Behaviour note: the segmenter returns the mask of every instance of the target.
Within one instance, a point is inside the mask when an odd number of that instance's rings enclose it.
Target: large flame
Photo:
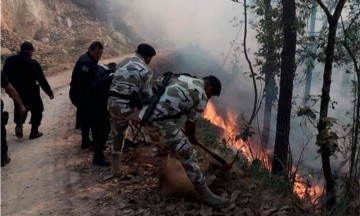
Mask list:
[[[311,182],[312,177],[310,176],[306,179],[300,176],[299,172],[296,171],[294,167],[292,171],[295,174],[294,191],[299,197],[304,199],[309,197],[311,199],[312,203],[316,204],[319,203],[320,199],[319,201],[320,196],[324,193],[323,188],[319,185],[313,185]]]
[[[236,121],[236,117],[234,113],[230,110],[226,110],[226,115],[227,115],[225,120],[219,115],[217,113],[215,106],[209,101],[207,105],[206,109],[204,113],[204,118],[208,119],[211,123],[223,129],[223,134],[221,134],[221,137],[226,139],[227,144],[231,147],[235,149],[241,150],[246,157],[248,158],[252,158],[251,152],[247,145],[241,140],[235,140],[235,137],[237,132]]]
[[[226,139],[228,145],[233,148],[242,151],[249,161],[253,161],[255,153],[257,158],[264,159],[265,165],[269,170],[271,169],[269,161],[266,160],[266,154],[270,153],[272,150],[259,151],[253,147],[248,146],[246,143],[241,140],[235,140],[236,133],[240,132],[239,131],[236,121],[236,116],[231,110],[227,109],[226,112],[226,117],[222,118],[217,112],[215,106],[209,101],[207,105],[206,109],[204,113],[204,118],[208,119],[211,123],[223,129],[223,134],[221,134],[221,137]],[[313,203],[317,203],[320,196],[323,192],[322,186],[316,185],[312,185],[307,179],[305,183],[303,179],[294,167],[292,171],[295,175],[294,191],[300,198],[304,198],[309,195]]]

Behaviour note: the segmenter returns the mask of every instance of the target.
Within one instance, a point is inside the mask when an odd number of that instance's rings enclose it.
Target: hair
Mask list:
[[[136,53],[144,57],[151,57],[156,55],[156,51],[155,50],[151,45],[144,43],[140,44],[137,47]]]
[[[202,79],[207,80],[208,80],[210,84],[213,88],[214,92],[216,96],[219,96],[221,92],[221,84],[220,80],[216,77],[212,75],[208,75],[210,76],[207,76]]]
[[[96,49],[103,49],[104,48],[102,43],[98,41],[93,41],[95,42],[92,42],[88,49],[92,51]]]
[[[24,42],[20,45],[20,50],[23,51],[29,51],[34,50],[34,48],[31,42],[26,41]]]

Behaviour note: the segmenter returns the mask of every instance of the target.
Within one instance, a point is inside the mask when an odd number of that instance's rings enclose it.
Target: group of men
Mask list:
[[[197,138],[195,134],[196,122],[200,117],[205,109],[208,99],[214,96],[219,96],[221,91],[221,84],[218,78],[212,75],[200,79],[187,74],[180,74],[166,73],[153,81],[153,73],[149,65],[156,54],[155,50],[151,45],[143,43],[138,45],[135,54],[119,63],[110,65],[112,68],[100,65],[99,61],[102,55],[104,47],[101,42],[95,41],[89,46],[88,51],[79,58],[74,67],[71,79],[69,97],[77,109],[77,127],[80,126],[82,135],[81,148],[85,149],[92,146],[94,151],[93,164],[100,166],[110,166],[110,162],[105,157],[103,152],[111,129],[113,133],[113,149],[120,150],[126,137],[126,131],[130,124],[137,125],[146,117],[144,128],[145,133],[159,137],[164,144],[175,152],[178,158],[182,163],[189,178],[203,203],[216,208],[220,208],[229,205],[229,201],[212,193],[207,186],[197,160],[196,152],[191,143],[197,143]],[[43,110],[43,106],[36,106],[36,111],[28,103],[28,99],[20,94],[21,98],[32,113],[31,123],[32,127],[30,138],[36,138],[43,135],[37,130],[41,119],[37,111]],[[52,100],[53,94],[41,71],[42,77],[36,72],[39,84]],[[15,120],[19,129],[26,117],[17,110],[18,115],[21,120]],[[183,114],[186,118],[184,133],[178,123]],[[15,88],[19,91],[23,90],[19,85],[20,81],[17,81]],[[13,72],[14,68],[7,69],[9,75]],[[89,138],[91,129],[92,140]],[[16,108],[22,105],[17,103]],[[38,68],[35,63],[33,68]],[[156,96],[158,100],[152,100]]]

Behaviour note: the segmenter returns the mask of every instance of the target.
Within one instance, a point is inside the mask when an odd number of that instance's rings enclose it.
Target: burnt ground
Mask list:
[[[75,110],[68,97],[69,83],[71,71],[64,71],[48,78],[56,96],[52,101],[43,93],[45,109],[43,123],[40,127],[40,131],[44,132],[44,136],[38,139],[28,140],[30,125],[24,124],[24,139],[17,139],[14,134],[14,125],[12,121],[12,101],[3,93],[6,110],[10,111],[10,120],[7,126],[9,149],[11,163],[1,169],[1,211],[3,215],[313,215],[312,206],[301,203],[295,198],[278,193],[250,178],[248,174],[242,170],[241,164],[236,165],[230,172],[223,173],[209,164],[206,156],[199,151],[201,164],[209,179],[213,180],[210,188],[217,194],[230,198],[234,202],[228,209],[218,210],[199,204],[193,196],[181,196],[191,194],[192,189],[183,172],[182,167],[171,159],[167,159],[168,163],[161,162],[165,154],[159,154],[158,145],[140,145],[124,153],[121,158],[120,176],[108,179],[111,175],[111,168],[104,168],[96,167],[91,164],[92,158],[92,150],[80,150],[80,131],[75,129]],[[181,195],[165,195],[173,192]],[[159,187],[159,176],[163,176]],[[105,154],[110,158],[109,149]],[[159,164],[163,164],[161,171]]]

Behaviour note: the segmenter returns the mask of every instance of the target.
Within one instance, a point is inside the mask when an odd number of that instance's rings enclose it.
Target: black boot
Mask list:
[[[111,165],[110,161],[106,160],[105,157],[102,152],[100,153],[96,153],[95,151],[93,159],[93,165],[101,166],[104,167],[109,166]]]
[[[6,166],[11,160],[9,156],[7,155],[1,158],[1,167]]]
[[[92,142],[88,137],[84,137],[82,138],[81,149],[86,149],[92,146]]]
[[[15,134],[17,138],[23,138],[23,128],[22,124],[16,124],[15,130]]]
[[[38,129],[39,126],[33,125],[32,125],[31,131],[29,137],[29,139],[35,139],[40,137],[43,136],[43,133],[39,132]]]

